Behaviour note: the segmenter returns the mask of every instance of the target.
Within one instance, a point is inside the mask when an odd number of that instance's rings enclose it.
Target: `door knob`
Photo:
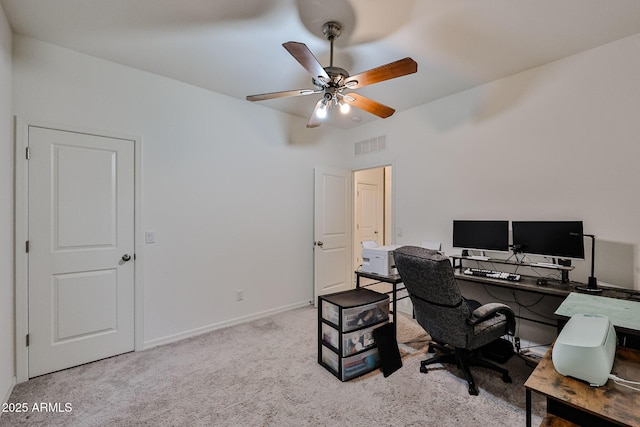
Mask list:
[[[323,246],[323,242],[322,241],[318,241],[317,244],[318,246],[322,247]]]
[[[126,262],[130,260],[131,258],[132,257],[128,254],[124,254],[122,257],[122,261]]]

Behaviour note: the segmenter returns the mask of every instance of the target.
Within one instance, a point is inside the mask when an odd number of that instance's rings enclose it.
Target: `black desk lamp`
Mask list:
[[[591,234],[583,234],[571,232],[570,235],[577,236],[588,237],[592,239],[591,256],[591,274],[588,280],[587,287],[581,286],[577,286],[576,289],[590,293],[601,293],[602,289],[598,288],[597,281],[596,277],[594,276],[595,254],[595,235]]]

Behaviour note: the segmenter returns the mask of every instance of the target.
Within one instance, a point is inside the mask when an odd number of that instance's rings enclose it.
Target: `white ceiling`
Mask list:
[[[0,0],[14,32],[35,38],[94,56],[168,77],[244,100],[246,95],[312,87],[310,76],[281,45],[288,40],[306,43],[324,67],[329,65],[329,44],[321,35],[322,23],[332,20],[341,22],[345,28],[335,46],[334,65],[344,68],[352,75],[408,56],[418,63],[418,73],[358,89],[359,93],[401,111],[462,90],[512,74],[640,32],[640,0],[214,0]],[[261,105],[308,118],[320,94],[300,97],[261,101]],[[341,128],[350,128],[379,118],[356,108],[347,118],[334,111],[330,113],[326,123]]]

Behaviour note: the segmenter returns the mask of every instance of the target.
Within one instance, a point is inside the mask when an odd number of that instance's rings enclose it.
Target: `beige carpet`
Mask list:
[[[16,386],[10,398],[12,403],[25,403],[30,410],[25,413],[2,413],[0,426],[137,426],[444,426],[519,426],[525,423],[525,393],[523,384],[532,369],[515,356],[506,364],[513,379],[513,384],[504,384],[498,375],[480,368],[473,370],[480,392],[479,396],[469,396],[465,382],[455,367],[437,367],[426,374],[419,373],[419,363],[425,356],[427,336],[411,318],[399,316],[398,333],[404,366],[386,379],[378,370],[344,384],[317,363],[317,309],[305,307],[142,352],[127,354],[36,378]],[[534,395],[534,425],[540,424],[543,407],[542,399]],[[51,409],[60,408],[56,412],[33,412],[32,406],[43,402]]]

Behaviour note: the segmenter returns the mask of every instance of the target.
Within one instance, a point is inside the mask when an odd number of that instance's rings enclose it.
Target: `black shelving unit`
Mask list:
[[[389,296],[367,289],[359,288],[318,297],[318,363],[327,369],[342,381],[346,381],[369,372],[379,366],[378,350],[373,337],[373,330],[389,321]]]

